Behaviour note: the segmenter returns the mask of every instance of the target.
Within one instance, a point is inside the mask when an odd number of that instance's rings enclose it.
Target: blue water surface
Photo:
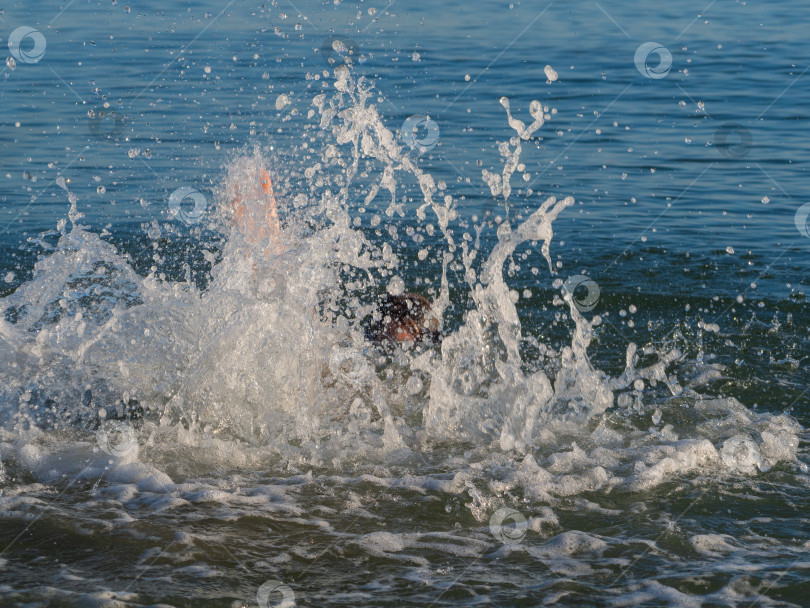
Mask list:
[[[687,350],[702,362],[704,345],[730,370],[718,393],[735,396],[749,407],[790,414],[810,424],[808,311],[805,297],[810,286],[810,226],[807,222],[810,152],[806,132],[810,94],[810,4],[801,1],[571,2],[468,0],[428,1],[197,0],[183,3],[80,0],[31,2],[18,0],[0,8],[0,43],[6,56],[0,86],[0,295],[5,296],[30,280],[35,261],[46,252],[49,232],[68,216],[68,193],[56,181],[64,178],[90,228],[132,256],[135,269],[145,276],[154,263],[178,279],[188,261],[204,284],[208,268],[203,253],[217,238],[171,217],[169,199],[179,187],[201,191],[211,211],[226,168],[235,154],[257,144],[274,148],[277,173],[300,176],[316,156],[302,147],[318,118],[307,117],[315,95],[332,90],[334,66],[345,64],[347,48],[354,77],[365,76],[377,91],[373,100],[385,123],[407,145],[402,126],[412,116],[428,117],[435,125],[436,145],[413,157],[458,200],[458,237],[482,217],[523,218],[549,196],[573,196],[577,202],[556,220],[552,255],[562,275],[586,274],[601,286],[601,311],[609,312],[592,359],[601,367],[621,372],[627,342],[664,324],[696,327],[697,320],[721,324],[721,336],[683,333]],[[442,579],[423,596],[411,595],[415,579],[396,579],[377,597],[373,572],[362,573],[364,595],[356,597],[337,556],[319,576],[336,577],[344,605],[535,605],[555,598],[565,605],[610,605],[610,585],[584,592],[581,580],[556,588],[554,572],[537,573],[523,563],[498,572],[488,588],[484,572],[466,575],[464,561],[445,565],[478,592],[461,592]],[[806,476],[785,481],[776,472],[744,501],[740,493],[701,504],[688,517],[694,533],[726,533],[736,517],[754,523],[763,508],[762,529],[751,523],[746,532],[806,548]],[[548,107],[549,119],[523,150],[526,178],[515,173],[509,211],[482,180],[482,170],[500,172],[504,164],[497,145],[514,135],[499,99],[508,97],[513,116],[529,124],[532,99]],[[790,557],[760,556],[760,563],[774,565],[756,583],[768,605],[802,605],[807,595],[806,571]],[[671,584],[685,594],[707,598],[729,582],[724,573],[703,588],[686,565],[692,553],[667,536],[661,543],[684,568]],[[181,605],[198,592],[213,606],[231,597],[221,586],[170,588],[164,598],[153,581],[143,597]],[[546,263],[530,248],[533,258],[510,275],[518,285],[548,296],[549,279],[529,271]],[[691,509],[692,489],[672,486],[637,501],[654,503],[677,489],[671,513]],[[620,601],[647,605],[681,605],[677,597],[628,589]],[[620,524],[588,527],[575,512],[563,526],[619,539],[627,530]],[[537,297],[518,306],[526,329],[542,325],[546,302]],[[415,182],[400,186],[411,199],[401,225],[413,224],[421,196]],[[283,182],[278,198],[290,201],[305,184],[292,178]],[[411,273],[441,278],[439,257]],[[457,326],[467,304],[455,291],[450,316]],[[155,222],[162,228],[163,248],[156,259],[151,246]],[[241,541],[259,532],[248,523],[227,533]],[[646,575],[629,562],[642,545],[621,554],[636,581]],[[620,319],[630,303],[641,309],[634,328]],[[610,507],[635,513],[633,496],[616,499]],[[402,492],[403,503],[418,511],[422,494]],[[705,605],[735,605],[734,594],[708,598]],[[717,567],[735,577],[746,568],[732,560]],[[649,519],[638,536],[653,539],[659,531]],[[485,250],[497,241],[494,228],[481,234]],[[379,200],[357,214],[379,213],[388,203]],[[643,568],[667,570],[652,554]],[[15,47],[20,27],[35,28]],[[279,95],[289,96],[290,105],[277,110]],[[14,601],[44,600],[33,592]],[[386,517],[396,529],[396,504]],[[461,271],[450,269],[455,286],[461,282]],[[324,582],[319,601],[330,594]],[[103,581],[119,591],[126,585]]]

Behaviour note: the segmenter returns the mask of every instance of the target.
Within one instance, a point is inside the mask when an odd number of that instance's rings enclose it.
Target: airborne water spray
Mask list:
[[[493,196],[501,196],[508,209],[492,251],[483,252],[453,238],[458,212],[450,192],[437,201],[437,182],[401,148],[371,99],[371,84],[342,66],[335,71],[334,93],[315,96],[312,111],[322,143],[310,165],[293,169],[305,178],[294,183],[279,174],[284,250],[272,256],[244,241],[227,219],[228,183],[254,179],[269,163],[261,149],[245,151],[230,163],[217,201],[226,241],[205,290],[190,282],[172,282],[153,272],[145,277],[135,274],[127,257],[80,224],[73,193],[67,221],[60,223],[57,245],[35,265],[34,278],[2,301],[6,314],[1,326],[4,434],[18,436],[10,454],[43,450],[41,458],[20,459],[36,471],[73,446],[61,443],[62,433],[85,435],[83,446],[104,456],[95,439],[102,411],[145,412],[134,428],[138,450],[127,450],[127,457],[172,470],[179,478],[221,468],[320,467],[332,470],[382,462],[406,462],[441,445],[452,450],[474,443],[483,459],[514,451],[531,453],[540,460],[574,438],[593,449],[614,450],[616,441],[626,444],[610,474],[601,469],[587,474],[599,488],[624,484],[647,487],[661,482],[672,467],[726,466],[740,455],[746,472],[755,453],[759,471],[781,460],[795,458],[795,429],[788,418],[756,414],[729,400],[707,402],[695,394],[709,420],[737,412],[748,422],[713,432],[710,426],[680,440],[667,420],[680,405],[675,401],[654,403],[656,434],[625,434],[613,419],[650,418],[642,398],[647,383],[664,382],[680,400],[685,394],[671,369],[682,356],[678,351],[644,352],[654,362],[640,368],[637,346],[628,344],[625,371],[616,379],[592,365],[588,353],[600,315],[587,319],[568,289],[561,289],[572,327],[570,343],[556,350],[537,335],[540,353],[551,364],[531,370],[522,348],[524,333],[503,265],[521,243],[537,242],[550,268],[552,286],[565,287],[551,266],[552,223],[574,200],[549,198],[518,224],[510,215],[511,180],[523,147],[546,120],[538,101],[530,103],[530,125],[514,117],[507,98],[501,100],[514,136],[498,145],[505,164],[500,174],[483,174]],[[441,287],[432,307],[440,318],[451,300],[447,267],[460,256],[467,286],[455,285],[472,303],[461,323],[445,326],[441,348],[405,351],[388,361],[366,343],[361,320],[373,311],[373,296],[399,283],[400,256],[388,242],[373,243],[355,221],[358,206],[387,197],[385,213],[392,223],[403,209],[399,195],[413,180],[421,195],[415,220],[424,223],[431,212],[443,238]],[[632,385],[636,399],[628,403],[624,390]],[[625,470],[636,459],[654,463]]]

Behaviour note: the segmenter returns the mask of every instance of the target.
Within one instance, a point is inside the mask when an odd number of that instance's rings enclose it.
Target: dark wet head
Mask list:
[[[366,336],[369,340],[380,343],[384,342],[405,343],[425,342],[438,343],[442,337],[438,329],[438,320],[430,314],[431,310],[430,302],[422,296],[410,293],[400,295],[387,295],[381,301],[375,314],[366,329]]]

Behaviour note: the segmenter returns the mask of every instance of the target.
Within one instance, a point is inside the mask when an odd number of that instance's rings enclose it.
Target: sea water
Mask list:
[[[629,6],[558,7],[482,4],[479,18],[451,2],[452,24],[439,32],[437,8],[341,4],[195,8],[65,7],[40,16],[18,6],[3,13],[10,33],[28,18],[47,41],[46,55],[24,54],[7,65],[3,209],[6,225],[0,327],[0,593],[6,605],[191,606],[804,605],[807,566],[807,280],[810,258],[799,198],[806,146],[791,139],[803,84],[801,65],[790,65],[798,19],[740,5],[710,11],[703,6],[641,17]],[[387,348],[368,343],[363,332],[382,294],[406,291],[428,296],[442,325],[442,344]],[[231,203],[238,186],[255,182],[263,168],[271,173],[284,227],[277,247],[251,241],[234,228]],[[82,19],[115,24],[104,37],[91,33]],[[633,61],[644,43],[660,39],[640,61]],[[765,42],[739,41],[755,27]],[[483,63],[470,38],[493,55]],[[487,27],[488,19],[510,29],[509,36]]]

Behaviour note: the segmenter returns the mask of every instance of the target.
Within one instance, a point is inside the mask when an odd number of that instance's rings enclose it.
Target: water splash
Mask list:
[[[79,222],[83,219],[66,179],[57,181],[71,202],[67,217],[43,242],[58,241],[35,265],[33,278],[3,300],[0,327],[0,459],[29,462],[30,470],[44,471],[70,449],[122,468],[144,462],[157,468],[128,469],[139,479],[164,485],[163,470],[183,477],[222,467],[352,467],[365,462],[417,462],[440,448],[451,453],[476,444],[481,458],[511,458],[515,483],[535,485],[537,493],[563,495],[601,487],[651,487],[671,475],[707,465],[749,475],[795,457],[799,427],[788,417],[754,413],[732,400],[706,400],[692,388],[685,389],[673,370],[684,357],[677,349],[644,352],[656,361],[640,368],[638,346],[627,346],[625,371],[616,378],[596,368],[587,354],[601,317],[585,318],[553,269],[550,255],[554,221],[575,201],[550,197],[520,222],[510,219],[511,179],[520,163],[523,142],[530,140],[547,120],[539,101],[530,102],[531,125],[514,117],[507,97],[500,100],[514,135],[498,145],[505,164],[500,174],[482,173],[493,197],[501,197],[507,210],[492,251],[481,251],[480,240],[455,242],[453,227],[459,216],[452,193],[438,198],[436,181],[407,154],[372,101],[373,85],[344,66],[335,69],[334,91],[315,96],[310,114],[320,146],[307,152],[306,166],[283,166],[274,152],[259,146],[242,151],[228,163],[210,226],[227,237],[204,290],[187,278],[171,282],[154,270],[144,277],[133,271],[131,260]],[[380,292],[403,289],[402,269],[410,252],[391,241],[371,242],[355,220],[381,196],[390,222],[436,222],[442,238],[441,275],[432,308],[447,334],[440,347],[381,352],[366,342],[362,326]],[[503,266],[520,245],[537,242],[549,268],[548,284],[561,293],[552,304],[562,308],[571,327],[569,343],[556,350],[543,336],[530,336],[538,354],[528,360],[523,344],[527,340]],[[233,225],[234,190],[253,181],[268,168],[277,187],[281,232],[275,244],[248,239]],[[135,426],[139,450],[99,450],[96,434],[110,418]],[[686,402],[704,413],[706,425],[677,428],[669,421]],[[459,324],[445,320],[453,288],[469,298],[470,306]],[[645,404],[645,385],[666,384],[673,399]],[[449,285],[447,268],[457,260],[463,265],[466,285]],[[415,183],[422,199],[412,211],[399,194]],[[485,513],[489,499],[483,494],[473,508]]]

